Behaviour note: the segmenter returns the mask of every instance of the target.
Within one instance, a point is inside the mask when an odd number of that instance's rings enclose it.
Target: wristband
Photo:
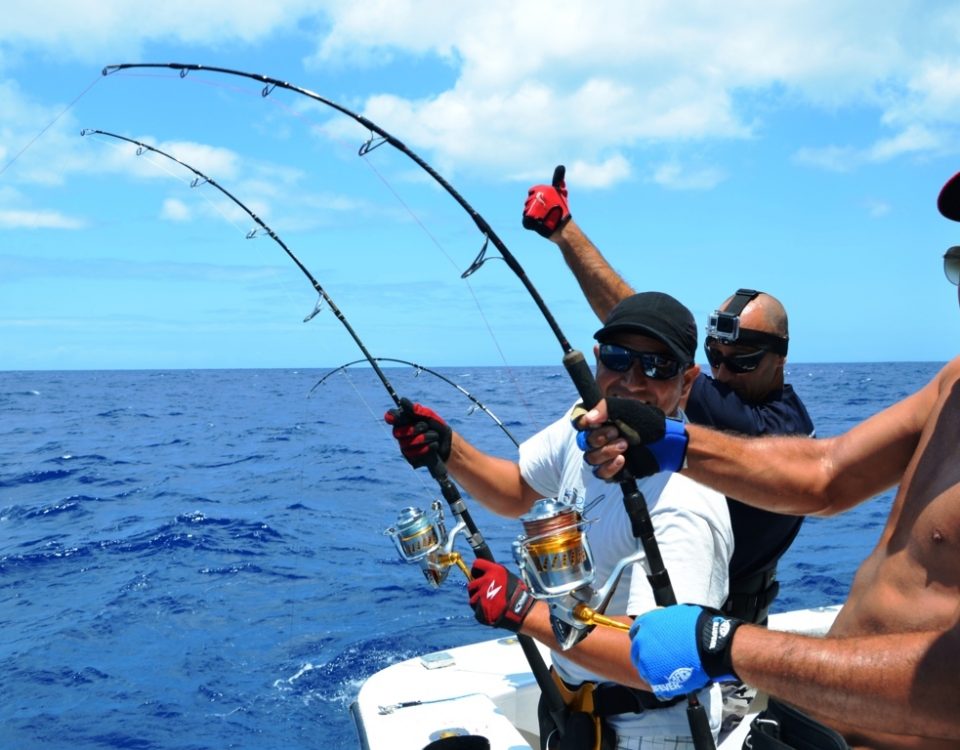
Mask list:
[[[678,471],[686,466],[686,452],[689,439],[682,420],[670,418],[665,418],[665,434],[661,439],[646,446],[656,460],[660,470],[674,472]]]

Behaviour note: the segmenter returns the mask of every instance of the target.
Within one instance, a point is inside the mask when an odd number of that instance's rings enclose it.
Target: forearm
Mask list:
[[[451,444],[451,452],[447,462],[448,471],[461,488],[493,512],[510,517],[517,517],[528,511],[537,496],[521,477],[518,465],[512,461],[492,456],[476,449],[458,433],[454,433]]]
[[[570,659],[586,669],[610,681],[635,688],[649,690],[647,683],[640,679],[630,660],[630,642],[627,632],[604,626],[597,626],[584,638],[572,648],[562,653]],[[534,638],[555,650],[560,652],[560,648],[555,639],[549,619],[549,608],[545,602],[538,601],[522,624],[521,633]],[[611,617],[628,625],[632,622],[630,617]]]
[[[598,318],[603,321],[615,305],[626,297],[631,295],[635,292],[609,264],[596,247],[572,220],[564,225],[562,229],[551,238],[560,248],[566,262],[574,274],[585,296]]]
[[[830,468],[825,449],[827,442],[798,437],[751,439],[693,425],[686,425],[690,438],[686,455],[687,467],[682,471],[686,475],[731,497],[776,512],[808,515],[824,512],[827,506],[824,490],[829,482]]]
[[[960,740],[960,688],[957,683],[956,668],[960,653],[956,626],[949,633],[931,632],[846,638],[814,638],[774,631],[752,626],[742,626],[736,633],[732,648],[732,662],[741,679],[832,724],[860,727],[864,730]]]
[[[777,512],[801,515],[832,515],[843,511],[887,489],[899,481],[919,438],[919,431],[905,427],[897,431],[878,432],[882,421],[876,417],[842,436],[828,439],[812,439],[800,436],[765,437],[742,437],[694,425],[686,425],[690,436],[685,473],[694,479],[748,504]]]

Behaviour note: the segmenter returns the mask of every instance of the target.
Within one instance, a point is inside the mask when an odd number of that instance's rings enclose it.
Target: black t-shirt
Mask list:
[[[814,436],[814,427],[805,407],[789,384],[769,395],[763,402],[755,404],[746,403],[729,387],[702,373],[693,384],[685,412],[692,423],[750,435],[777,434],[797,434]],[[802,517],[779,514],[749,506],[728,497],[735,549],[730,565],[731,582],[768,568],[777,561],[793,541],[803,521]]]

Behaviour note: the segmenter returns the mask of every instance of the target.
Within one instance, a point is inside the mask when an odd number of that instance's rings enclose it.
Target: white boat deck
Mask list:
[[[358,730],[360,745],[365,750],[420,750],[438,739],[477,734],[488,739],[492,750],[526,750],[538,747],[537,705],[540,692],[516,637],[508,637],[456,648],[403,661],[376,673],[365,682],[351,708]],[[771,615],[770,628],[812,634],[826,632],[840,608],[833,606]],[[720,746],[739,748],[748,720]],[[549,650],[541,645],[545,661],[550,664]]]

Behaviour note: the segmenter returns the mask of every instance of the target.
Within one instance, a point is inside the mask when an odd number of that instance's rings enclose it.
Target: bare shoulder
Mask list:
[[[960,355],[946,364],[939,372],[935,379],[939,385],[941,392],[944,388],[948,388],[960,378]]]
[[[892,407],[888,411],[910,429],[915,430],[922,430],[930,418],[940,410],[943,400],[960,378],[960,356],[950,361],[924,386],[918,391]]]

